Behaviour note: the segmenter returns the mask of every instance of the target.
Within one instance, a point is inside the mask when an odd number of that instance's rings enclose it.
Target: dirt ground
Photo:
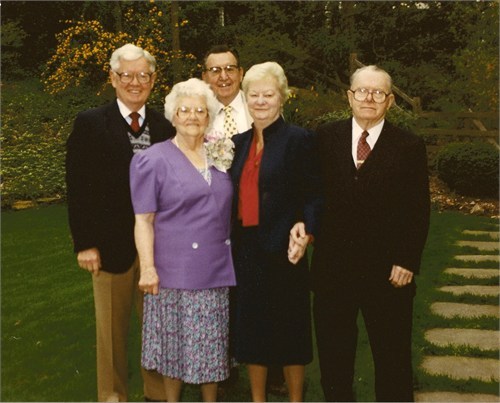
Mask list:
[[[434,207],[441,211],[446,210],[453,210],[460,211],[467,214],[472,214],[486,216],[494,218],[499,218],[500,216],[498,199],[489,199],[469,197],[458,195],[453,192],[438,178],[434,176],[430,176],[430,184],[431,200]]]

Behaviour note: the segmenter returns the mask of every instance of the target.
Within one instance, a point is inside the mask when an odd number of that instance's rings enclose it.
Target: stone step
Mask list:
[[[438,289],[442,291],[451,293],[455,295],[459,295],[468,294],[486,296],[500,296],[500,286],[495,285],[495,286],[466,285],[463,286],[443,286]]]
[[[475,329],[442,328],[435,328],[425,332],[424,336],[426,340],[435,345],[443,347],[450,346],[456,347],[459,346],[467,346],[481,349],[482,350],[498,350],[500,345],[500,331],[493,330]]]
[[[445,273],[457,275],[467,278],[491,278],[496,277],[500,275],[500,269],[493,269],[471,268],[448,268],[444,270]]]
[[[470,247],[475,248],[482,251],[495,251],[499,250],[499,242],[495,241],[458,241],[455,243],[459,246],[464,247]]]
[[[480,262],[491,261],[499,263],[500,261],[499,256],[497,255],[458,255],[453,257],[456,260],[468,262]]]
[[[467,304],[443,302],[436,302],[431,305],[431,311],[435,314],[447,318],[459,317],[468,318],[475,318],[484,316],[500,318],[500,311],[499,306],[491,305]]]
[[[462,231],[462,234],[467,235],[474,235],[472,236],[481,235],[486,235],[490,237],[492,239],[499,240],[500,236],[499,232],[495,231],[479,231],[469,230],[466,230]]]
[[[415,401],[418,402],[499,402],[500,400],[499,396],[495,395],[484,394],[474,393],[459,393],[453,392],[439,391],[437,392],[419,392],[415,393]]]
[[[494,381],[498,382],[500,379],[500,360],[488,358],[477,358],[457,356],[425,356],[420,367],[431,375],[443,375],[456,380],[467,380],[471,378],[487,382]]]

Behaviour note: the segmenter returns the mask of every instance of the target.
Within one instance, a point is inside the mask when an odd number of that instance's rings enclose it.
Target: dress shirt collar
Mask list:
[[[355,165],[357,160],[357,150],[358,142],[364,129],[359,126],[354,117],[352,119],[352,142],[351,147],[352,157]],[[369,135],[366,140],[372,151],[381,133],[385,121],[384,119],[376,125],[368,130]]]
[[[369,136],[367,137],[367,141],[371,149],[373,149],[379,137],[383,127],[385,120],[383,119],[379,123],[368,130]],[[357,149],[357,144],[362,133],[365,129],[361,128],[354,117],[352,119],[352,136],[353,144]]]
[[[117,97],[117,101],[120,112],[123,117],[129,122],[131,119],[129,116],[132,111],[119,99]],[[139,113],[140,117],[140,121],[141,123],[144,118],[145,120],[145,110],[146,108],[144,104],[137,112]]]
[[[236,97],[233,100],[229,105],[231,106],[234,113],[236,114],[245,113],[245,105],[243,99],[243,92],[240,90]],[[226,106],[221,103],[220,102],[220,106],[219,113],[224,113],[224,107]]]

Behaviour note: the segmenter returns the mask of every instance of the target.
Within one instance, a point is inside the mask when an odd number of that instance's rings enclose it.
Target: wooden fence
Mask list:
[[[452,141],[471,141],[480,140],[487,141],[493,144],[500,150],[498,142],[499,135],[498,124],[499,115],[497,111],[477,112],[472,110],[460,112],[433,112],[423,111],[421,105],[420,97],[411,97],[395,85],[391,88],[397,97],[408,104],[412,112],[418,116],[416,132],[425,137],[428,150],[431,159],[442,145],[446,144]],[[350,56],[350,71],[351,75],[357,68],[365,66],[357,58],[357,54],[353,52]]]

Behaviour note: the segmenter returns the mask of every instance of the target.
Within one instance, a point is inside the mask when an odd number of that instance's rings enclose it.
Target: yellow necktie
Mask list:
[[[225,136],[230,138],[235,134],[238,132],[237,126],[235,121],[232,115],[232,106],[228,105],[223,108],[224,112],[224,134]]]

